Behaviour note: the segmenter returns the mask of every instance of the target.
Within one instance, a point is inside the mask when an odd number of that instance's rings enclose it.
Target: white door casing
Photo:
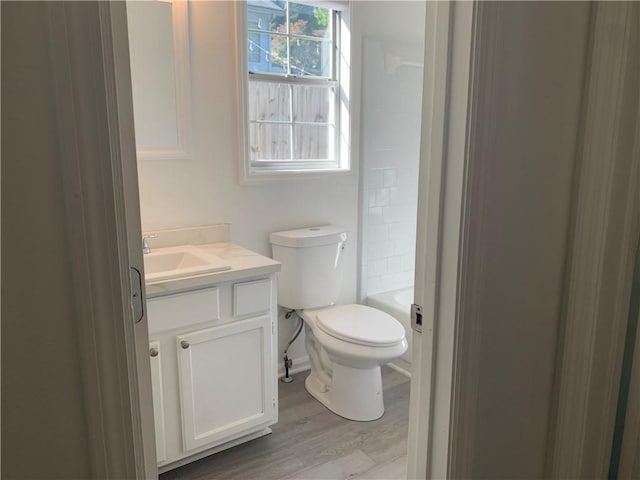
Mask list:
[[[459,320],[458,309],[461,235],[465,220],[463,208],[466,188],[466,139],[468,135],[468,101],[471,85],[470,71],[475,7],[471,2],[428,2],[426,8],[425,69],[423,101],[415,286],[415,302],[423,307],[423,325],[421,334],[414,332],[408,454],[408,478],[448,478],[451,470],[451,419],[456,417],[451,410],[455,396],[453,376],[456,359],[462,353],[455,347]]]

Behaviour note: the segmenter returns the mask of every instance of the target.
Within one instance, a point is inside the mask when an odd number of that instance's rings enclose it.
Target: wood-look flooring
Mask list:
[[[357,422],[344,419],[332,413],[307,393],[304,387],[304,381],[308,372],[297,373],[292,383],[286,384],[279,382],[279,422],[272,427],[272,434],[243,444],[160,475],[160,480],[261,479],[321,479],[326,480],[363,479],[393,480],[406,478],[406,458],[410,383],[407,377],[387,367],[382,368],[385,409],[385,414],[378,420],[371,422]]]

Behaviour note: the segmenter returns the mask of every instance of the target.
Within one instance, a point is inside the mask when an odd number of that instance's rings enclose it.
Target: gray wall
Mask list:
[[[2,2],[2,306],[2,478],[90,478],[90,471],[86,424],[81,387],[81,377],[71,276],[72,252],[68,251],[61,162],[58,152],[57,126],[49,59],[46,16],[42,3]]]

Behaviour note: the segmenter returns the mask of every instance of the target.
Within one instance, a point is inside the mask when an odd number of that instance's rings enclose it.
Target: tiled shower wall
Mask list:
[[[362,104],[361,119],[361,161],[363,180],[363,214],[362,287],[361,292],[363,296],[412,286],[414,281],[414,269],[421,115],[423,68],[416,66],[402,66],[392,67],[389,56],[394,56],[396,60],[423,63],[423,46],[421,42],[406,43],[366,38],[363,43]]]

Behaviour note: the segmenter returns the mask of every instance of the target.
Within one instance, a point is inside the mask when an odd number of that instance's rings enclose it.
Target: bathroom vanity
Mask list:
[[[228,269],[203,275],[194,275],[147,283],[147,313],[149,324],[150,354],[158,466],[161,472],[269,433],[278,416],[277,377],[277,298],[275,272],[279,270],[279,263],[227,242],[197,245],[198,249],[221,259],[228,264]]]

